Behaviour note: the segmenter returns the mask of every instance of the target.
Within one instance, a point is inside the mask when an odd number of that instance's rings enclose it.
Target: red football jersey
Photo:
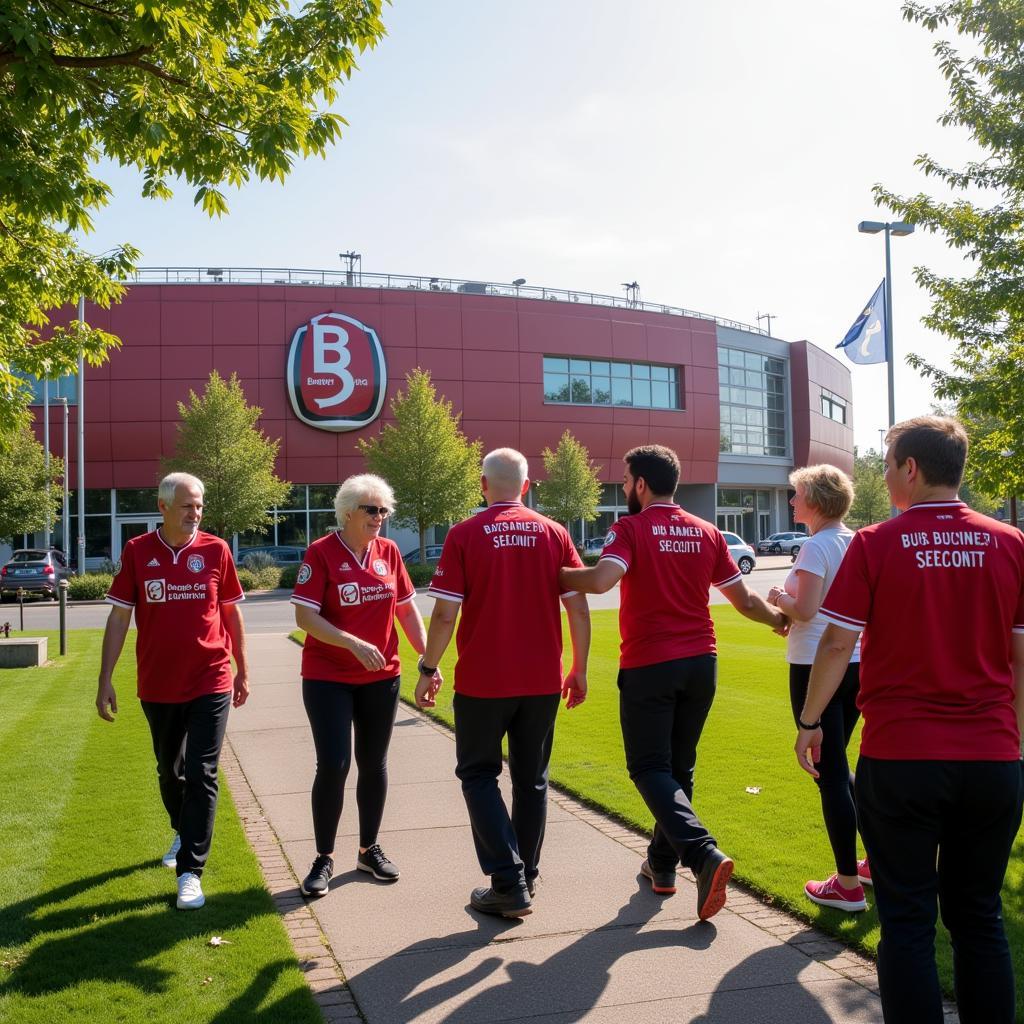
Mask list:
[[[562,682],[562,640],[558,576],[561,567],[580,567],[582,563],[565,528],[518,502],[497,502],[449,530],[429,592],[435,598],[463,603],[456,638],[458,656],[454,676],[454,691],[473,697],[504,697],[559,693]]]
[[[709,587],[722,588],[741,580],[741,574],[720,531],[715,526],[688,513],[674,503],[653,503],[637,514],[620,518],[609,532],[600,558],[614,561],[625,570],[621,585],[619,621],[621,639],[620,667],[633,668],[716,652],[715,632],[709,610]]]
[[[1011,632],[1024,632],[1024,534],[976,512],[957,500],[916,504],[896,518],[858,531],[822,606],[821,614],[830,622],[847,629],[863,630],[859,702],[864,717],[861,750],[867,757],[901,760],[1015,760],[1020,756],[1011,655]]]
[[[350,651],[306,636],[301,664],[302,678],[361,684],[392,678],[400,674],[399,640],[395,624],[395,608],[413,599],[415,592],[397,546],[393,541],[379,537],[370,542],[361,561],[346,544],[337,530],[310,545],[297,577],[292,603],[312,608],[334,626],[376,646],[386,661],[385,668],[369,672]]]
[[[183,703],[211,693],[231,691],[233,682],[229,640],[219,606],[244,600],[230,550],[222,539],[200,531],[188,544],[176,549],[166,543],[158,530],[130,539],[125,546],[106,600],[114,605],[134,609],[137,632],[138,698],[159,703]]]

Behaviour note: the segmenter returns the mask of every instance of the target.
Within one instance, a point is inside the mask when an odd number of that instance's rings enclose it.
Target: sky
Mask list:
[[[257,183],[229,193],[230,216],[212,221],[193,206],[191,190],[182,184],[172,202],[143,200],[137,173],[108,165],[100,169],[116,195],[84,243],[95,253],[126,241],[143,249],[140,266],[340,268],[339,251],[360,251],[363,271],[488,280],[622,294],[621,282],[638,281],[641,298],[754,324],[758,313],[772,313],[772,335],[833,350],[884,276],[884,236],[857,233],[859,221],[897,219],[874,205],[870,188],[878,181],[898,193],[934,192],[938,185],[913,167],[918,153],[958,166],[973,153],[964,134],[936,124],[949,99],[927,31],[902,20],[897,0],[721,0],[714,4],[689,0],[542,0],[397,0],[383,13],[388,35],[361,63],[334,106],[351,124],[326,160],[299,162],[284,185]],[[892,242],[897,420],[928,411],[931,387],[903,362],[907,351],[947,364],[952,344],[920,325],[930,303],[913,279],[914,265],[957,274],[964,264],[939,238],[919,232]],[[853,367],[855,444],[876,449],[887,420],[885,366]]]

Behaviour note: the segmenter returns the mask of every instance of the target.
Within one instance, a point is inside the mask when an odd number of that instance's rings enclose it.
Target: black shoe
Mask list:
[[[333,875],[334,865],[332,857],[325,855],[318,855],[315,859],[307,876],[300,885],[300,891],[303,895],[321,897],[327,894],[330,880]]]
[[[519,918],[532,913],[531,898],[526,888],[515,890],[509,893],[500,893],[489,887],[481,887],[473,890],[469,901],[473,909],[484,913],[502,916],[508,918]]]
[[[364,871],[372,874],[377,880],[389,882],[397,881],[401,875],[396,865],[391,862],[383,852],[379,844],[373,844],[365,852],[359,853],[356,866],[358,870]]]
[[[541,877],[538,875],[531,878],[527,878],[525,882],[528,894],[532,900],[535,895]]]
[[[677,890],[676,886],[677,878],[675,869],[671,870],[656,870],[651,867],[649,861],[645,859],[640,868],[641,874],[650,880],[654,893],[661,895],[674,895]]]
[[[734,862],[716,847],[712,847],[700,869],[696,874],[697,886],[697,911],[699,920],[708,920],[725,906],[727,894],[727,884],[733,872]]]

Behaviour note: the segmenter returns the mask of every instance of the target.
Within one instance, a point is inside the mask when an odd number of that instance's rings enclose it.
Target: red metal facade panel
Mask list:
[[[846,367],[836,358],[805,340],[790,345],[794,464],[798,466],[831,463],[851,475],[853,471],[852,383]],[[842,424],[826,418],[821,411],[821,393],[825,388],[845,400],[847,407],[847,424]]]
[[[377,331],[387,362],[389,400],[404,384],[406,373],[418,366],[430,371],[437,388],[463,416],[464,429],[488,448],[507,444],[520,448],[540,476],[542,449],[555,446],[566,428],[588,447],[606,482],[621,480],[621,456],[629,446],[653,442],[668,444],[678,452],[687,483],[714,483],[717,478],[719,424],[716,334],[712,321],[592,305],[429,291],[291,286],[210,285],[140,285],[130,287],[124,301],[109,312],[88,308],[87,318],[118,333],[124,342],[104,367],[88,368],[86,398],[87,486],[152,487],[160,474],[160,457],[172,453],[178,402],[187,400],[189,389],[201,390],[210,370],[238,374],[249,401],[261,405],[263,430],[281,442],[278,471],[294,482],[331,483],[363,468],[356,441],[375,435],[391,416],[386,405],[379,420],[359,431],[336,433],[315,429],[296,419],[287,396],[284,365],[293,333],[313,316],[333,310],[360,320]],[[684,409],[674,411],[545,404],[543,396],[543,355],[649,361],[679,366]],[[827,355],[801,342],[791,351],[796,460],[827,450],[835,463],[849,466],[850,432],[815,413],[819,384],[848,398],[849,378]],[[65,322],[75,311],[61,311]]]

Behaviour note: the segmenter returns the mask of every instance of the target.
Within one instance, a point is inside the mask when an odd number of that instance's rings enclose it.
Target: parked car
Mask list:
[[[756,560],[754,549],[735,533],[723,531],[723,535],[726,540],[730,552],[742,574],[747,575],[755,568]]]
[[[238,553],[237,564],[243,565],[247,556],[252,555],[268,555],[273,559],[276,566],[283,567],[300,564],[304,557],[306,548],[299,546],[275,545],[240,547]]]
[[[758,553],[766,554],[787,554],[796,555],[808,537],[805,533],[797,531],[787,531],[774,533],[758,542],[757,547]]]
[[[59,581],[74,575],[65,562],[63,553],[55,549],[21,549],[13,552],[11,559],[0,570],[0,600],[14,599],[19,589],[57,600]]]
[[[443,545],[439,544],[427,544],[425,550],[426,564],[436,564],[440,558]],[[419,564],[420,549],[418,546],[402,555],[403,561],[407,564]]]

